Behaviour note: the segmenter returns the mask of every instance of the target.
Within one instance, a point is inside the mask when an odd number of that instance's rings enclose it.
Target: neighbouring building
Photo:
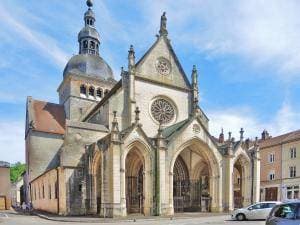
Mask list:
[[[24,194],[24,185],[23,177],[20,177],[17,181],[11,184],[11,202],[12,206],[17,207],[15,206],[20,206],[24,201],[25,203]]]
[[[300,177],[300,130],[295,131],[278,136],[272,138],[265,129],[259,142],[261,161],[261,200],[274,200],[283,201],[287,199],[299,199]]]
[[[11,205],[11,190],[10,173],[10,164],[6,162],[0,161],[0,210],[10,209]]]
[[[240,136],[236,141],[229,132],[228,139],[221,133],[219,138],[212,137],[209,132],[209,119],[199,106],[198,75],[196,67],[192,68],[190,81],[185,73],[172,47],[168,34],[166,13],[161,16],[159,33],[154,43],[136,63],[133,45],[128,52],[128,67],[121,70],[121,80],[116,81],[109,65],[100,55],[100,36],[95,27],[95,15],[92,9],[92,0],[87,0],[88,9],[84,16],[85,25],[78,35],[79,53],[71,58],[64,69],[62,81],[58,88],[59,104],[40,101],[28,96],[26,112],[26,125],[25,138],[26,144],[27,182],[28,201],[32,201],[33,208],[63,215],[79,215],[96,214],[106,217],[125,216],[131,213],[140,213],[146,215],[172,215],[177,212],[196,211],[211,211],[216,212],[232,210],[234,207],[246,205],[259,200],[260,182],[260,161],[258,141],[244,140],[244,130],[240,130]],[[236,176],[237,184],[232,183]]]

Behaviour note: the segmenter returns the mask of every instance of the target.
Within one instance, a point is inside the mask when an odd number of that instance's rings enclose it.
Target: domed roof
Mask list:
[[[108,64],[101,57],[97,55],[85,54],[80,54],[72,57],[67,64],[64,70],[63,75],[64,77],[68,75],[69,74],[81,75],[100,79],[109,80],[113,79],[114,81],[114,78],[112,70]]]
[[[94,11],[89,8],[86,12],[85,11],[84,17],[90,17],[95,18],[95,13],[93,12]]]
[[[88,26],[84,26],[86,27],[82,28],[78,35],[78,41],[79,41],[84,38],[93,38],[97,40],[100,40],[100,36],[96,29],[94,27]]]

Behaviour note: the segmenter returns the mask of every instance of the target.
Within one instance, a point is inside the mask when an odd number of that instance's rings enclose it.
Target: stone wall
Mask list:
[[[56,168],[59,164],[59,150],[63,143],[63,135],[54,134],[30,130],[30,133],[27,135],[26,142],[27,161],[29,178],[29,182],[45,172],[50,169]]]
[[[58,188],[58,169],[53,169],[46,172],[38,177],[32,181],[30,185],[31,187],[31,198],[32,204],[34,209],[39,210],[46,211],[52,213],[59,213],[58,208],[58,201],[59,197]]]

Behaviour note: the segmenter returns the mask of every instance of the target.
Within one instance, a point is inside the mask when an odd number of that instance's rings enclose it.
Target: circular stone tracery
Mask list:
[[[171,103],[164,99],[157,99],[152,103],[151,108],[151,113],[154,119],[163,124],[166,124],[172,121],[175,115],[175,111],[174,108]]]
[[[170,64],[168,60],[164,58],[160,58],[157,60],[156,67],[156,68],[159,74],[164,75],[168,75],[170,72],[170,68],[171,68]]]

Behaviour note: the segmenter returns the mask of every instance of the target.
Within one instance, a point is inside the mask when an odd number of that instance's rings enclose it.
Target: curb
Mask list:
[[[78,218],[77,220],[72,218],[73,217],[67,217],[69,218],[64,217],[58,218],[60,217],[53,217],[42,214],[41,213],[33,212],[33,214],[43,219],[51,221],[64,222],[68,222],[87,223],[111,223],[126,222],[130,222],[149,221],[158,221],[175,220],[179,220],[183,219],[184,220],[197,218],[201,218],[202,217],[192,216],[172,217],[158,217],[160,216],[153,218],[132,218],[128,219],[116,218],[99,218],[91,220],[88,218]],[[221,214],[218,216],[222,216],[225,214]],[[213,216],[217,216],[215,215],[210,215]]]

